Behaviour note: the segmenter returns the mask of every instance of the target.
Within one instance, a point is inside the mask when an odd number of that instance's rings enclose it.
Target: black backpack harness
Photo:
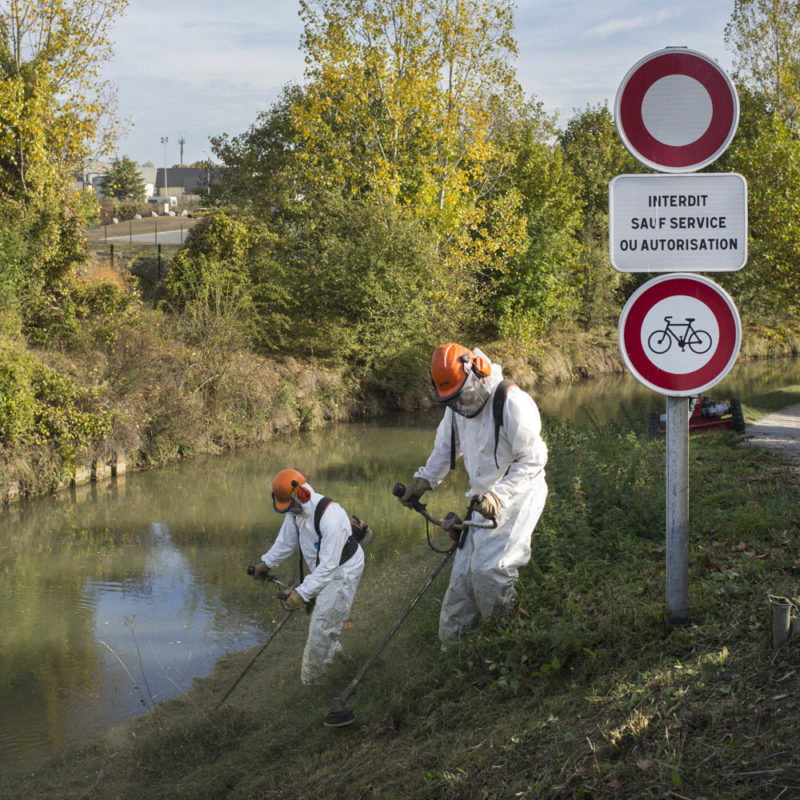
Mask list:
[[[360,543],[366,544],[372,537],[372,531],[368,523],[364,523],[358,517],[354,516],[350,519],[351,533],[343,547],[339,565],[345,564],[357,551]],[[317,536],[316,550],[317,550],[316,566],[319,566],[322,534],[320,524],[323,515],[332,501],[329,497],[323,496],[316,506],[314,514],[314,526]],[[300,551],[300,581],[302,582],[304,574],[303,558],[302,551]]]

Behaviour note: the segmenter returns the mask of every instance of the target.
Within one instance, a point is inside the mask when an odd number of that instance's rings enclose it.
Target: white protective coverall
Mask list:
[[[314,511],[323,497],[307,484],[303,486],[311,491],[311,499],[302,505],[302,513],[287,513],[274,543],[261,560],[271,569],[297,552],[299,546],[309,572],[296,590],[305,601],[316,599],[315,607],[311,615],[308,635],[301,667],[301,682],[306,685],[316,682],[331,664],[337,652],[342,649],[339,639],[344,623],[348,618],[364,566],[364,553],[360,545],[347,561],[340,565],[341,551],[351,534],[351,524],[347,512],[334,501],[328,505],[320,520],[321,541],[317,535],[314,525]]]
[[[456,641],[460,633],[472,627],[479,618],[508,612],[512,606],[518,569],[530,560],[532,534],[542,512],[547,494],[545,475],[547,448],[541,436],[541,418],[535,402],[526,392],[513,385],[507,393],[497,447],[497,466],[495,462],[495,429],[492,406],[494,391],[503,378],[500,365],[493,363],[491,373],[484,381],[491,395],[479,414],[469,419],[447,408],[437,430],[433,449],[426,463],[413,476],[423,478],[435,489],[450,470],[452,420],[456,428],[456,457],[462,455],[470,483],[468,498],[491,491],[502,501],[496,528],[469,528],[463,547],[455,552],[449,585],[442,604],[439,626],[439,638],[445,643]],[[475,520],[485,519],[473,511]],[[486,357],[479,349],[474,354]]]

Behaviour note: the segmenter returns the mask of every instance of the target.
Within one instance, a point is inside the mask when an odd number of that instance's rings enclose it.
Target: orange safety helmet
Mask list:
[[[272,491],[273,505],[276,511],[284,513],[290,509],[293,498],[302,503],[308,502],[311,496],[310,491],[302,486],[307,482],[305,476],[295,469],[284,469],[277,474],[273,480]]]
[[[463,389],[470,373],[474,372],[479,379],[491,375],[491,363],[481,356],[476,356],[474,352],[458,344],[449,343],[440,346],[434,351],[431,361],[430,373],[436,400],[441,403],[455,398]]]

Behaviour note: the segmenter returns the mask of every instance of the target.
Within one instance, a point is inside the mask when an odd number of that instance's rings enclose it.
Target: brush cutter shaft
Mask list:
[[[368,658],[346,688],[336,699],[334,704],[340,708],[355,690],[361,679],[396,633],[398,629],[447,563],[454,551],[450,549],[443,557],[408,604],[402,613],[393,624],[389,631],[375,650]]]
[[[234,683],[219,702],[217,708],[221,706],[238,685],[259,657],[292,615],[295,611],[287,611],[268,636],[263,645],[247,665]]]

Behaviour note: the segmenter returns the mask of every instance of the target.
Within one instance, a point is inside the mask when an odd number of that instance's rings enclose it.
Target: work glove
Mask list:
[[[480,495],[474,509],[484,517],[488,519],[495,519],[502,508],[502,503],[498,497],[492,492],[488,492]]]
[[[462,531],[462,521],[455,512],[449,512],[442,521],[441,526],[444,530],[454,542],[458,543],[460,539]]]
[[[295,589],[291,589],[284,603],[285,608],[289,611],[295,611],[304,607],[305,603],[303,599]]]
[[[261,562],[257,565],[256,565],[252,573],[252,578],[259,580],[264,580],[268,577],[270,570],[268,566],[263,562]]]
[[[406,491],[400,499],[400,501],[404,506],[412,507],[412,499],[419,499],[425,492],[430,490],[431,486],[426,479],[417,477],[406,487]]]

